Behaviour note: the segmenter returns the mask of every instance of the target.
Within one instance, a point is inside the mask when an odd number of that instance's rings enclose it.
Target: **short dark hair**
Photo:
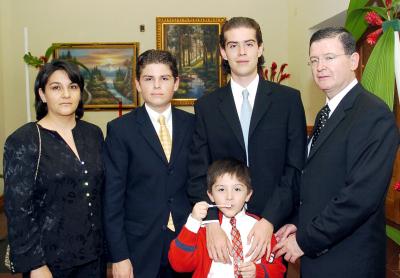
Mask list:
[[[223,24],[219,38],[219,43],[221,48],[225,49],[226,40],[225,35],[226,32],[232,29],[243,27],[249,28],[255,30],[256,34],[256,40],[259,47],[263,42],[262,34],[260,26],[254,19],[246,17],[233,17],[227,21]],[[263,54],[258,59],[257,68],[257,72],[262,72],[262,67],[265,61]],[[231,70],[228,61],[224,60],[222,62],[222,66],[225,72],[229,74],[231,73]]]
[[[356,42],[352,34],[343,27],[326,27],[315,32],[311,37],[309,47],[311,47],[312,43],[328,38],[334,38],[338,37],[343,47],[345,54],[350,55],[356,52]]]
[[[212,187],[215,183],[218,178],[223,176],[223,175],[227,174],[231,175],[235,177],[246,186],[249,191],[252,190],[250,174],[248,167],[242,162],[235,159],[220,159],[222,160],[217,160],[212,163],[209,167],[207,173],[207,189],[210,193],[212,191]]]
[[[177,63],[175,58],[169,51],[161,50],[150,49],[142,53],[138,58],[136,66],[136,79],[139,80],[141,75],[142,71],[146,65],[151,64],[163,64],[168,65],[170,69],[175,80],[178,76],[178,72]]]
[[[77,65],[73,63],[64,60],[56,59],[50,62],[45,64],[40,70],[36,78],[34,88],[35,97],[35,101],[36,119],[40,120],[47,115],[48,111],[47,103],[43,102],[41,98],[39,92],[40,88],[45,94],[45,88],[51,75],[57,70],[61,70],[66,72],[70,80],[78,85],[80,89],[81,97],[77,108],[75,112],[75,117],[80,120],[83,116],[84,112],[82,97],[83,92],[84,88],[84,79]]]

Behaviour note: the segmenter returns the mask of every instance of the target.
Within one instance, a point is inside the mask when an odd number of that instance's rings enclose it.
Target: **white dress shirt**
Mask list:
[[[248,98],[251,106],[253,109],[259,81],[259,78],[258,73],[255,78],[250,83],[246,88],[243,87],[237,83],[232,79],[230,80],[232,93],[233,95],[234,100],[236,109],[238,115],[240,115],[241,111],[242,101],[243,103],[243,98],[242,91],[246,89],[248,90],[249,94]]]
[[[326,104],[329,107],[330,111],[328,119],[329,119],[339,104],[342,100],[353,87],[358,83],[357,79],[355,79],[350,83],[340,92],[331,99],[326,98]],[[308,152],[307,156],[309,154],[311,147],[312,139],[311,137],[308,146]]]
[[[165,121],[172,140],[172,115],[172,110],[171,105],[162,113],[161,114],[157,112],[151,108],[145,103],[145,108],[156,131],[159,136],[160,125],[158,121],[159,117],[159,116],[163,115],[165,117]]]

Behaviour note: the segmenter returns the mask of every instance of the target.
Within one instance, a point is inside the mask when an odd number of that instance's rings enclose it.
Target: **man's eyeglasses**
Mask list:
[[[310,57],[310,59],[308,63],[311,67],[317,67],[317,66],[321,61],[325,64],[329,64],[335,61],[336,58],[340,56],[349,56],[349,54],[339,54],[330,53],[317,57]]]

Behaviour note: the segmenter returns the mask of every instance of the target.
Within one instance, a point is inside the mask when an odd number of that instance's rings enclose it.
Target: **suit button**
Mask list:
[[[300,206],[303,205],[303,201],[301,199],[299,203]]]

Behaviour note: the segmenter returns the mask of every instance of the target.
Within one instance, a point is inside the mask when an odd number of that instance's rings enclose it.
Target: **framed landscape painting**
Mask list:
[[[122,106],[122,108],[135,108],[138,104],[138,97],[135,85],[135,70],[139,44],[135,42],[130,43],[61,43],[52,44],[57,46],[54,52],[54,58],[70,60],[78,64],[85,81],[85,86],[83,94],[83,100],[85,109],[116,109]]]
[[[194,101],[198,98],[213,91],[226,83],[226,76],[222,73],[221,60],[219,53],[219,35],[226,18],[208,17],[156,17],[156,31],[157,49],[168,50],[176,57],[177,61],[180,79],[179,89],[175,93],[172,103],[178,105],[193,105]]]

